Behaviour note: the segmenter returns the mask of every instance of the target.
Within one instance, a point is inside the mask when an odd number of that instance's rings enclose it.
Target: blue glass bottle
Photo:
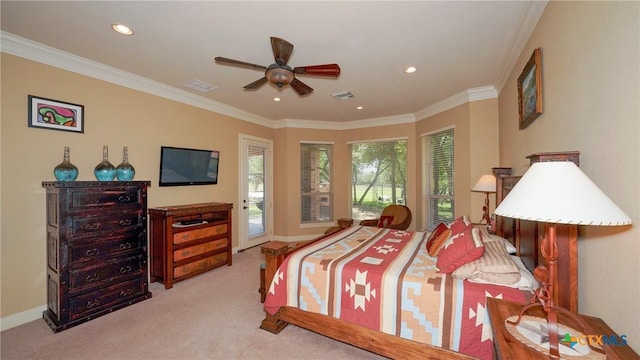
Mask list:
[[[123,160],[121,164],[117,166],[116,171],[116,176],[118,180],[123,181],[132,181],[135,175],[135,169],[128,161],[128,147],[124,145],[123,150]]]
[[[113,181],[116,175],[116,168],[109,162],[108,157],[108,146],[104,144],[103,149],[103,158],[102,162],[97,165],[94,169],[94,174],[98,181]]]
[[[70,150],[68,146],[64,148],[63,162],[58,165],[54,168],[54,175],[57,181],[73,181],[77,178],[78,174],[78,168],[74,165],[70,163]]]

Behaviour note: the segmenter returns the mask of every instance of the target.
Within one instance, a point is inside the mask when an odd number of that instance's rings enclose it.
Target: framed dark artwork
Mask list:
[[[83,133],[84,131],[84,106],[30,95],[28,97],[28,126],[32,127]]]
[[[543,113],[542,96],[542,89],[541,48],[535,49],[517,81],[518,95],[519,123],[519,130],[525,129],[528,126]]]

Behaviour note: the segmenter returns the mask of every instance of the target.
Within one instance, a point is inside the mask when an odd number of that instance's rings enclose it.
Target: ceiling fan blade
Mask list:
[[[262,78],[251,83],[243,87],[245,89],[255,89],[267,82],[267,78],[265,77]]]
[[[286,40],[279,38],[275,37],[271,37],[271,43],[274,55],[275,60],[277,64],[282,66],[286,65],[293,50],[294,46]]]
[[[257,70],[266,70],[265,66],[244,62],[223,57],[215,57],[215,61],[222,63],[226,63],[228,64],[244,66],[253,68]]]
[[[290,85],[300,96],[303,96],[309,94],[313,92],[313,88],[312,88],[295,78],[294,78]]]
[[[336,77],[340,74],[341,68],[336,64],[323,64],[325,65],[320,65],[297,67],[294,68],[294,72],[297,74],[321,76]]]

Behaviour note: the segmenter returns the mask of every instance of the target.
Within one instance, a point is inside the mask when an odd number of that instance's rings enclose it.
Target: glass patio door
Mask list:
[[[240,249],[245,249],[269,241],[272,233],[272,211],[271,197],[272,187],[271,182],[272,146],[271,141],[248,136],[241,134],[240,143],[241,150],[240,199],[240,237],[239,241]]]

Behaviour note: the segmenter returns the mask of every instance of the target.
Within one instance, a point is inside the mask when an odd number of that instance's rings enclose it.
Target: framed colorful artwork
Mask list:
[[[517,81],[518,93],[519,115],[519,130],[525,129],[528,126],[543,113],[542,96],[542,81],[541,58],[541,48],[534,49],[534,51],[519,77]]]
[[[84,133],[84,106],[75,104],[68,103],[50,99],[29,95],[28,98],[28,126],[32,127],[75,132]]]

